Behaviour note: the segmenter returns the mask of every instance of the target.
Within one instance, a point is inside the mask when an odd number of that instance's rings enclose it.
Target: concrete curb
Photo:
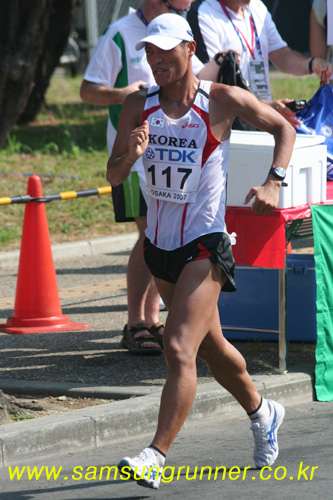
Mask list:
[[[31,460],[31,456],[36,456],[40,459],[53,457],[69,452],[90,450],[138,436],[151,435],[156,425],[160,400],[161,388],[149,394],[144,396],[78,410],[67,413],[4,425],[0,427],[0,467],[25,463]],[[311,376],[305,373],[289,373],[285,375],[257,375],[252,377],[256,386],[263,396],[279,400],[282,404],[289,405],[314,400],[313,383]],[[226,418],[243,416],[244,412],[231,395],[216,383],[198,385],[196,398],[186,424],[196,422],[205,419],[218,417],[222,420]]]
[[[0,379],[0,388],[7,394],[11,394],[16,396],[20,395],[35,396],[51,396],[55,397],[60,396],[66,396],[76,398],[81,397],[105,399],[111,399],[119,400],[148,395],[158,390],[160,386],[131,386],[127,387],[121,386],[103,386],[91,384],[76,384],[72,383],[28,380]]]
[[[133,247],[138,237],[138,233],[134,232],[89,240],[83,240],[59,244],[51,245],[53,257],[54,261],[61,259],[72,257],[80,257],[89,255],[93,255],[101,253],[108,253],[129,250]],[[0,267],[11,266],[17,266],[19,261],[20,250],[13,250],[15,251],[4,252],[0,252]]]

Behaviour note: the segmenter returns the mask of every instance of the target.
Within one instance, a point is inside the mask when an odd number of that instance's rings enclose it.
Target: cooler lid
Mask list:
[[[248,131],[244,131],[232,130],[230,141],[230,146],[231,150],[246,150],[250,149],[259,150],[271,150],[274,146],[274,139],[272,135],[266,132]],[[325,142],[325,137],[320,135],[305,135],[297,134],[295,142],[294,149],[304,148],[314,146]]]

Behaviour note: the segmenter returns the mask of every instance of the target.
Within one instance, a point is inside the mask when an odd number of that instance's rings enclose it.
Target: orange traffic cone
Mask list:
[[[53,259],[45,206],[44,201],[38,202],[33,201],[26,204],[24,219],[18,274],[14,312],[12,317],[8,318],[6,324],[0,324],[0,331],[12,334],[28,334],[79,330],[90,329],[89,325],[69,321],[68,317],[62,314]],[[29,177],[27,193],[32,197],[43,198],[41,181],[37,174]]]

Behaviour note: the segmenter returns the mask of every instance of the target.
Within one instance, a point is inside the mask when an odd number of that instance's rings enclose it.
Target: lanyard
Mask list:
[[[137,11],[138,14],[141,20],[146,27],[147,27],[149,23],[145,17],[140,7]]]
[[[254,60],[255,56],[254,51],[255,43],[257,48],[260,55],[262,54],[259,37],[257,31],[253,17],[251,13],[250,14],[251,37],[251,43],[252,49],[244,35],[235,25],[227,9],[222,0],[219,0],[220,4],[226,15],[230,21],[240,40],[243,48],[246,52],[246,46]],[[247,46],[243,45],[245,40],[246,45]]]

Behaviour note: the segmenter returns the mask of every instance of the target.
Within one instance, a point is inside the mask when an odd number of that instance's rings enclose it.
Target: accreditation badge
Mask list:
[[[266,72],[265,63],[261,60],[254,60],[249,60],[250,77],[251,83],[251,87],[256,96],[267,101],[271,100],[270,92],[269,77]]]

